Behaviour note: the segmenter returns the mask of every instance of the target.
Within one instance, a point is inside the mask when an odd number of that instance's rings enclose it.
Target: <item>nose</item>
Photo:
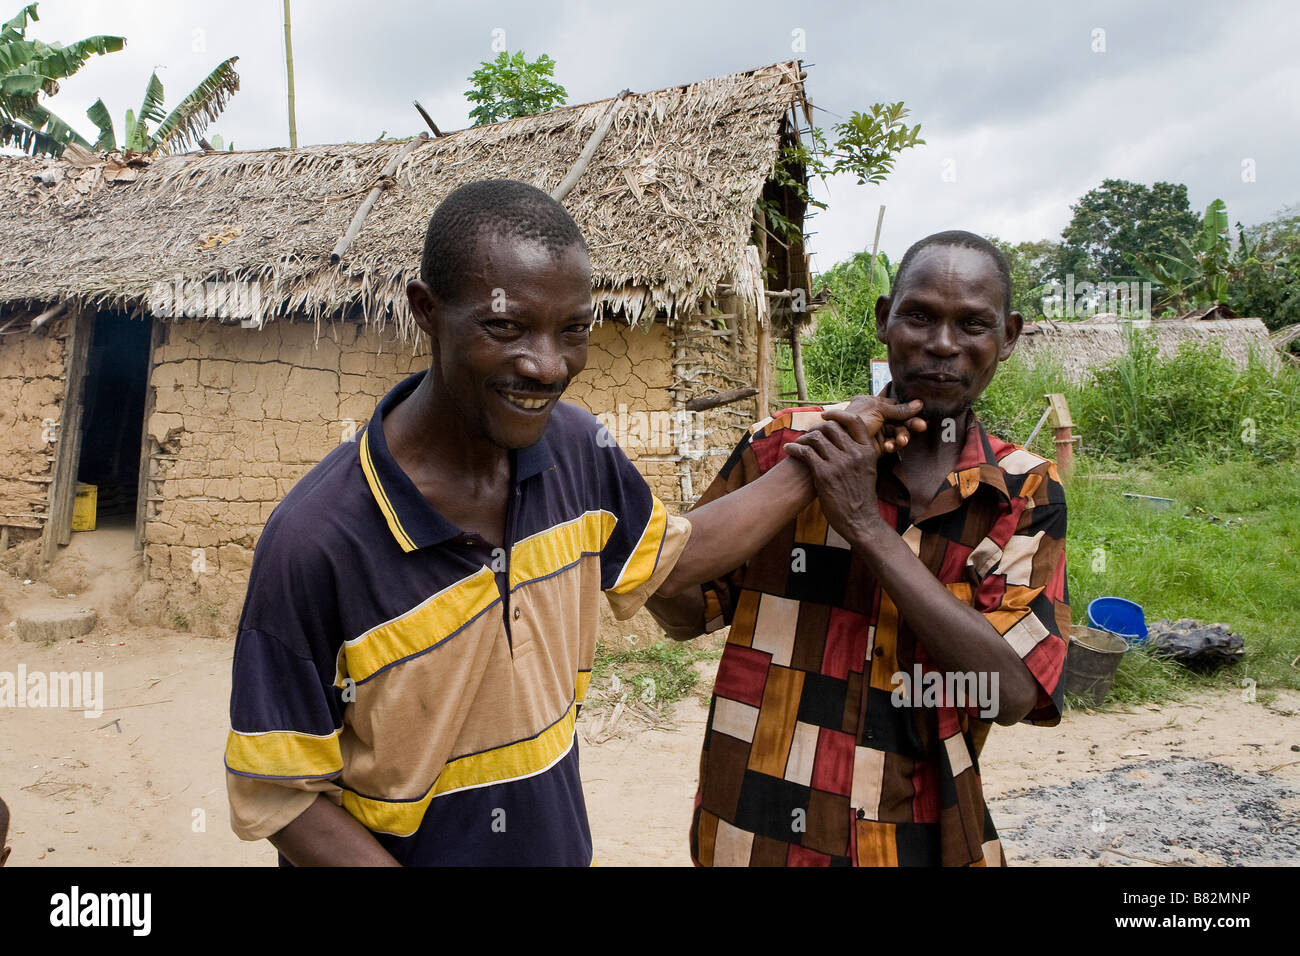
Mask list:
[[[936,355],[951,356],[956,354],[960,351],[957,345],[956,336],[951,324],[947,322],[939,322],[927,342],[927,349]]]
[[[519,375],[545,386],[552,387],[565,381],[568,371],[564,355],[547,336],[537,336],[530,341],[526,349],[517,356],[515,367]]]

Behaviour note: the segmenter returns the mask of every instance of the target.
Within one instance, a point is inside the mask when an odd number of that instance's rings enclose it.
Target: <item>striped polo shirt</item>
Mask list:
[[[587,865],[594,858],[579,773],[575,719],[586,691],[597,637],[599,594],[604,592],[619,620],[630,617],[667,576],[690,536],[687,519],[669,515],[636,469],[589,412],[558,402],[540,442],[512,453],[506,544],[501,550],[451,524],[430,505],[389,453],[382,418],[418,385],[423,372],[406,379],[386,395],[357,439],[340,445],[302,479],[274,510],[257,545],[235,649],[226,768],[233,829],[245,840],[267,838],[296,818],[322,791],[368,828],[400,863],[412,865]]]

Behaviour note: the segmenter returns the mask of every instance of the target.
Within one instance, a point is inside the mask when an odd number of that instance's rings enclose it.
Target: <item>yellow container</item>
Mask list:
[[[78,483],[75,497],[73,514],[71,524],[71,531],[94,531],[96,526],[97,506],[97,485]]]

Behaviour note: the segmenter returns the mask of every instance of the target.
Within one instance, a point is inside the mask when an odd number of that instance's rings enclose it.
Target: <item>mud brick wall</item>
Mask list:
[[[32,334],[25,329],[35,314],[27,315],[5,310],[0,326],[15,319],[10,328],[22,331],[0,337],[0,527],[9,527],[11,543],[39,536],[44,525],[43,515],[48,511],[48,491],[52,479],[56,445],[47,439],[57,437],[57,430],[47,428],[45,421],[59,422],[64,398],[65,364],[73,320],[69,314],[53,320],[44,328]]]
[[[194,321],[166,324],[150,379],[154,403],[147,428],[156,445],[151,463],[145,545],[150,577],[165,584],[173,596],[223,627],[232,625],[241,606],[256,541],[273,508],[302,476],[340,442],[366,423],[382,395],[405,376],[428,367],[428,353],[395,340],[392,330],[382,333],[350,324],[323,327],[318,338],[313,324],[276,322],[260,330]],[[564,398],[599,414],[631,416],[669,410],[670,333],[661,325],[646,332],[607,321],[594,329],[587,367],[573,382]],[[661,498],[677,498],[676,465],[661,448],[632,430],[632,442],[620,442]]]
[[[593,329],[586,368],[572,382],[563,399],[588,409],[608,426],[613,437],[670,510],[675,510],[670,501],[677,498],[677,465],[671,429],[672,400],[668,387],[672,372],[671,334],[664,324],[654,324],[647,332],[608,318]]]
[[[699,315],[677,328],[672,346],[676,357],[674,383],[682,401],[756,384],[757,328],[753,318],[741,313],[740,318],[728,321],[731,335],[719,335],[718,323]],[[676,470],[689,472],[689,495],[682,492],[673,495],[682,511],[688,510],[713,480],[748,426],[766,416],[759,414],[757,398],[752,398],[692,414],[688,459]]]

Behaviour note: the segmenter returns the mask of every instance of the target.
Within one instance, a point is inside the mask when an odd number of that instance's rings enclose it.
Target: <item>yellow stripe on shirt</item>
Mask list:
[[[417,549],[414,542],[401,524],[376,472],[371,458],[369,444],[369,429],[362,432],[360,444],[360,460],[363,473],[375,499],[385,519],[390,530],[404,551],[408,553]]]
[[[478,571],[432,596],[409,612],[346,642],[339,663],[336,686],[341,686],[346,676],[357,682],[366,680],[384,667],[428,649],[445,639],[500,599],[494,574],[488,567],[481,567]]]
[[[587,512],[569,521],[550,527],[515,544],[512,548],[510,566],[510,587],[548,576],[575,563],[585,554],[599,554],[606,544],[618,521],[612,513],[602,510]]]
[[[225,758],[227,767],[234,772],[259,776],[293,778],[330,776],[338,773],[344,768],[339,741],[341,728],[326,736],[318,736],[289,731],[276,731],[251,734],[241,733],[233,730],[229,732]]]
[[[346,789],[343,793],[343,807],[362,824],[373,831],[408,837],[418,829],[431,801],[438,796],[530,777],[546,771],[567,754],[573,745],[577,705],[571,705],[563,717],[536,736],[484,752],[453,759],[444,766],[433,786],[421,799],[403,802],[386,801],[362,796]]]
[[[622,572],[611,590],[620,594],[634,590],[649,580],[655,569],[659,553],[663,542],[667,521],[666,509],[657,496],[652,498],[653,504],[651,514],[643,534],[626,563]]]

